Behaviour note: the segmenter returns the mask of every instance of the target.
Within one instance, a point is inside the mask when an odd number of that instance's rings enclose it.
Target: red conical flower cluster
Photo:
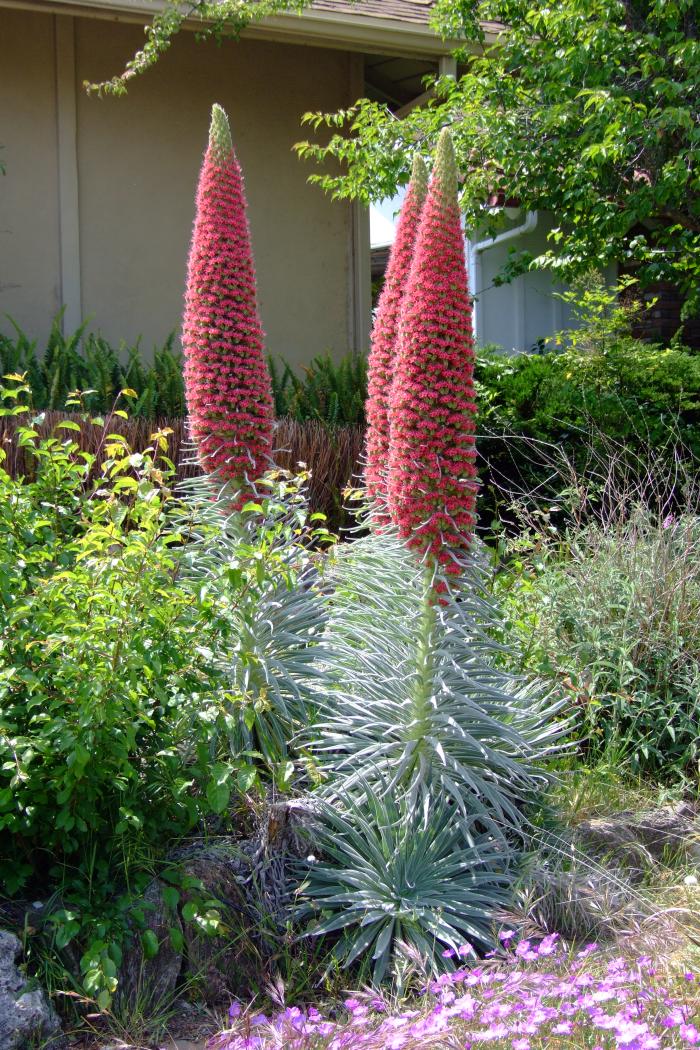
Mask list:
[[[394,242],[389,259],[383,288],[379,300],[372,335],[368,366],[368,397],[366,405],[367,426],[365,480],[368,495],[381,503],[386,503],[389,442],[389,406],[397,348],[399,319],[414,252],[415,243],[428,184],[428,173],[423,160],[417,153],[414,158],[411,181],[403,204]]]
[[[471,318],[472,308],[468,290],[463,238],[457,194],[458,188],[455,154],[448,129],[440,135],[435,166],[423,211],[400,322],[399,345],[390,405],[389,504],[392,518],[409,543],[437,560],[449,572],[460,572],[452,555],[469,547],[475,521],[475,412],[473,377],[474,355]]]
[[[242,173],[233,149],[227,115],[219,105],[213,107],[210,134],[198,185],[195,222],[188,267],[183,334],[185,388],[192,433],[203,468],[224,480],[240,484],[258,478],[267,468],[272,439],[273,405],[269,377],[264,358],[264,338],[257,307],[255,278]]]

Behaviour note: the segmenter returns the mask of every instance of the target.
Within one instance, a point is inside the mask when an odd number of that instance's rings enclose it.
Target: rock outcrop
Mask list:
[[[0,929],[0,1050],[27,1050],[31,1046],[56,1047],[62,1044],[60,1022],[45,993],[40,987],[30,985],[16,965],[22,950],[21,943],[15,935]]]

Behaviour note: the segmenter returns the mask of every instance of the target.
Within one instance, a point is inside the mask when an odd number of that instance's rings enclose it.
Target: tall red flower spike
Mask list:
[[[428,173],[423,158],[415,154],[410,184],[403,204],[394,242],[389,259],[383,288],[379,300],[372,334],[368,376],[368,397],[366,405],[367,426],[365,480],[368,496],[386,504],[389,439],[389,405],[397,348],[399,318],[412,261],[421,214],[427,191]]]
[[[264,357],[264,337],[257,307],[255,274],[247,217],[243,177],[232,143],[228,119],[221,106],[213,105],[208,145],[198,183],[195,221],[188,266],[183,332],[185,390],[192,434],[203,469],[240,486],[259,477],[267,469],[272,440],[273,404],[270,381]]]
[[[445,128],[440,135],[434,169],[422,215],[400,321],[399,344],[390,404],[390,437],[388,494],[391,517],[409,543],[437,561],[449,574],[461,571],[454,556],[469,548],[475,522],[476,481],[475,450],[474,352],[472,330],[472,307],[468,289],[463,237],[458,202],[458,183],[454,149],[449,131]]]

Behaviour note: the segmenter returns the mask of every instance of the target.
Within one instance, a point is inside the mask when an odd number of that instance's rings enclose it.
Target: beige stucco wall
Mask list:
[[[212,101],[226,107],[246,179],[262,316],[270,349],[300,364],[327,348],[340,355],[353,345],[353,220],[350,205],[334,203],[305,181],[309,171],[290,149],[301,136],[300,115],[308,109],[333,109],[348,104],[356,87],[357,58],[345,52],[257,41],[198,44],[190,34],[181,34],[156,68],[133,84],[126,99],[86,97],[80,84],[115,73],[143,40],[141,27],[79,17],[74,22],[81,300],[83,313],[111,340],[143,338],[144,348],[160,341],[179,324],[195,188]],[[0,187],[1,262],[0,310],[11,311],[28,331],[41,336],[60,301],[57,201],[55,62],[53,17],[0,9],[0,131],[8,172]]]
[[[43,15],[0,10],[0,156],[7,173],[0,177],[0,314],[9,313],[32,335],[45,336],[51,318],[60,307],[58,203],[54,46],[54,19]],[[0,315],[0,331],[6,331],[9,326],[5,317]]]

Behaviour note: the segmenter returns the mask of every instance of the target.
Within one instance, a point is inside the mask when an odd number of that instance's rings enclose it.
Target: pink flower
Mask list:
[[[239,483],[257,479],[266,469],[272,437],[272,395],[264,355],[263,333],[258,314],[255,279],[242,174],[232,144],[227,117],[221,106],[213,106],[209,142],[201,170],[196,201],[196,215],[188,266],[183,333],[185,389],[192,433],[203,468],[224,480]]]
[[[402,210],[390,256],[374,322],[368,365],[368,397],[366,405],[367,426],[365,478],[369,497],[386,502],[386,476],[390,436],[389,407],[397,347],[399,318],[413,257],[415,243],[427,188],[427,170],[419,154],[414,157],[412,176]]]
[[[410,545],[432,557],[448,574],[460,572],[454,556],[469,547],[475,522],[476,483],[475,414],[473,375],[474,357],[470,298],[468,292],[463,237],[457,195],[458,182],[455,155],[448,129],[440,135],[434,171],[423,210],[399,325],[399,343],[390,402],[388,501],[390,516]]]

